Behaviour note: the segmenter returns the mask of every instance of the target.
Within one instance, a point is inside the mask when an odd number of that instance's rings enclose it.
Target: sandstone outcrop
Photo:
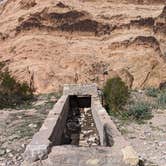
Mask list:
[[[128,0],[118,1],[112,0],[105,1],[75,0],[69,1],[65,0],[61,1],[55,0],[42,1],[36,0],[10,0],[1,2],[0,7],[0,61],[10,61],[7,65],[13,76],[20,81],[25,81],[30,84],[33,82],[34,89],[36,89],[36,93],[43,93],[61,89],[64,83],[85,83],[96,82],[99,86],[103,86],[104,82],[111,77],[120,76],[127,84],[130,88],[145,88],[150,86],[159,87],[160,83],[166,82],[166,65],[165,61],[166,51],[166,13],[165,0]]]

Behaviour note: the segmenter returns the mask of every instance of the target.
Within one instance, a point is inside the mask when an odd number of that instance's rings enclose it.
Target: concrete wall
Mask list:
[[[123,137],[114,124],[110,117],[102,106],[99,98],[96,84],[89,85],[65,85],[64,88],[63,95],[58,101],[55,105],[53,109],[49,113],[47,117],[38,133],[35,134],[31,142],[27,147],[24,156],[25,160],[29,162],[33,162],[40,159],[44,159],[49,153],[52,147],[57,148],[53,145],[58,145],[60,144],[63,131],[67,116],[68,111],[70,106],[69,101],[70,95],[79,95],[77,96],[90,95],[91,97],[91,108],[94,120],[100,137],[100,145],[106,148],[111,147],[111,153],[113,153],[120,157],[121,159],[123,155],[124,164],[136,166],[138,163],[139,159],[134,150],[130,145]]]
[[[134,150],[129,143],[125,140],[108,114],[105,109],[101,104],[96,84],[92,84],[90,85],[66,85],[65,84],[63,93],[66,95],[91,95],[91,108],[94,120],[99,134],[101,146],[110,147],[115,154],[119,155],[119,157],[123,156],[124,163],[128,165],[132,165],[135,166],[138,164],[139,160],[138,156]]]
[[[83,85],[79,84],[75,85],[76,84],[65,84],[64,87],[63,91],[63,95],[90,95],[94,97],[98,97],[97,86],[96,84],[87,84]]]
[[[53,145],[58,145],[61,143],[61,139],[63,131],[63,130],[67,116],[67,115],[69,108],[69,97],[65,95],[63,95],[58,101],[53,108],[49,113],[47,117],[39,131],[34,135],[30,144],[29,145],[28,144],[24,153],[24,159],[30,162],[33,162],[40,159],[44,159],[47,156]]]

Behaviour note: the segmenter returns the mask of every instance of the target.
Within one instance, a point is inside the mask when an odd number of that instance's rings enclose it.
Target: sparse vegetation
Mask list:
[[[147,96],[153,97],[157,97],[159,92],[159,89],[155,88],[151,88],[153,87],[146,89],[145,92]]]
[[[150,119],[152,116],[151,109],[152,109],[150,105],[148,103],[144,102],[137,102],[129,106],[129,109],[124,113],[129,119],[139,121],[147,119]]]
[[[128,88],[125,84],[121,79],[122,78],[116,77],[118,78],[109,79],[106,83],[105,87],[104,88],[104,92],[105,100],[108,112],[110,113],[110,111],[115,112],[119,112],[126,103],[129,97],[129,93]]]
[[[13,128],[13,129],[10,134],[10,135],[14,135],[15,134],[19,137],[16,139],[26,138],[24,137],[29,137],[31,138],[36,131],[41,127],[42,123],[45,118],[45,115],[41,114],[37,114],[37,113],[32,116],[27,115],[26,112],[24,112],[22,113],[19,114],[17,113],[12,114],[10,118],[14,120],[15,121],[19,120],[18,119],[17,117],[21,116],[24,119],[19,123],[15,124],[15,126],[11,128]],[[32,124],[36,126],[35,127],[31,127],[28,125]]]
[[[145,91],[147,96],[153,97],[157,98],[155,108],[165,109],[166,107],[166,89],[164,88],[160,89],[154,88],[149,88]]]
[[[43,114],[47,113],[46,110],[48,110],[52,109],[52,108],[56,102],[60,97],[62,95],[61,92],[57,92],[53,93],[49,93],[45,94],[34,95],[32,100],[28,100],[16,106],[15,109],[20,110],[24,109],[25,110],[30,109],[34,109],[40,112],[41,113],[45,113]],[[36,103],[40,102],[39,103],[39,104]]]
[[[27,83],[20,83],[16,81],[14,77],[10,75],[9,71],[6,68],[3,72],[2,69],[4,66],[4,64],[2,63],[0,63],[0,108],[13,107],[22,103],[27,100],[29,100],[33,98],[33,92],[30,87],[29,87]]]
[[[158,107],[161,108],[165,109],[166,107],[166,91],[164,90],[161,92],[160,93],[158,96]]]
[[[152,116],[152,109],[154,108],[154,104],[151,103],[142,99],[136,98],[139,96],[135,96],[135,95],[140,92],[135,91],[130,93],[127,87],[123,81],[119,78],[114,78],[108,80],[104,88],[104,93],[106,105],[107,109],[109,114],[117,117],[121,119],[126,120],[141,122],[144,120],[150,119]],[[159,92],[158,91],[157,89],[149,89],[145,91],[146,96],[157,97]],[[134,93],[134,97],[133,95]]]

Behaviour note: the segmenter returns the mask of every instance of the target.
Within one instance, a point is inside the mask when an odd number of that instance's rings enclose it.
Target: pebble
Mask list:
[[[91,137],[87,140],[90,142],[95,142],[96,138],[95,137]]]
[[[2,156],[6,154],[6,150],[4,149],[0,149],[0,156]]]
[[[14,141],[12,140],[17,139],[21,136],[15,134],[11,135],[8,139],[10,140],[8,141]]]
[[[31,128],[36,128],[38,126],[35,124],[29,124],[28,126]]]
[[[79,123],[73,122],[68,122],[67,124],[67,128],[72,131],[75,131],[79,129],[80,125]]]
[[[14,155],[11,153],[9,153],[8,156],[12,158]]]
[[[145,138],[146,140],[146,137],[142,135],[140,135],[139,138],[144,140]]]
[[[86,135],[92,132],[93,132],[93,130],[89,130],[87,131],[82,131],[83,134]]]
[[[22,119],[22,116],[17,116],[18,119]]]
[[[17,156],[16,159],[17,160],[19,161],[23,159],[22,158],[21,156]]]
[[[92,122],[91,126],[94,127],[94,124]]]
[[[10,149],[6,149],[6,153],[9,153],[13,150]]]
[[[161,159],[166,160],[166,156],[162,156]]]
[[[158,143],[159,146],[163,146],[164,144],[161,142]]]
[[[136,136],[131,136],[128,138],[132,139],[136,139]]]
[[[23,144],[21,146],[22,148],[26,148],[24,147],[27,145]]]

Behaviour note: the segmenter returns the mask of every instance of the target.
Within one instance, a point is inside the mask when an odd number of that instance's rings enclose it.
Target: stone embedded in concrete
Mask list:
[[[26,151],[24,153],[24,158],[25,160],[30,162],[31,163],[35,161],[40,160],[46,158],[49,152],[51,143],[47,138],[46,140],[47,136],[47,132],[40,132],[39,134],[39,132],[35,134],[30,144],[28,146],[27,144]]]
[[[49,166],[91,166],[128,166],[123,161],[123,157],[116,153],[114,153],[110,147],[100,147],[102,146],[94,147],[90,147],[92,148],[86,147],[78,147],[69,145],[67,146],[61,146],[53,147],[52,150],[47,159],[39,162],[36,162],[36,164],[31,166],[40,166],[44,165]]]
[[[131,165],[132,166],[136,166],[139,162],[139,158],[134,149],[130,146],[126,146],[126,147],[122,149],[123,156],[124,158],[123,159],[125,163]]]

